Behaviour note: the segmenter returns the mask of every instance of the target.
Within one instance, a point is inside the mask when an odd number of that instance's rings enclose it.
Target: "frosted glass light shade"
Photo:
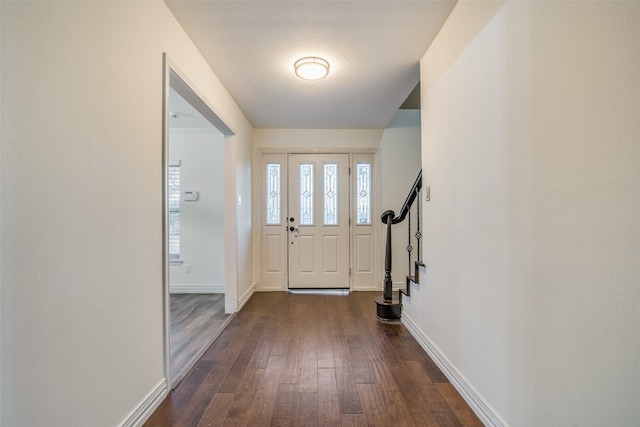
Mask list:
[[[296,75],[302,79],[311,80],[316,80],[321,79],[327,76],[329,72],[329,63],[324,59],[317,57],[305,57],[296,61],[294,65]]]

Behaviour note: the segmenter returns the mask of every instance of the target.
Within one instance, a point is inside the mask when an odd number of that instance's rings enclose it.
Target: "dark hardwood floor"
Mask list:
[[[170,340],[171,352],[171,360],[170,364],[172,383],[175,387],[202,355],[217,337],[231,315],[225,314],[224,303],[224,294],[170,294],[171,324]]]
[[[483,426],[479,420],[442,373],[402,325],[382,324],[375,320],[375,304],[373,299],[379,293],[355,292],[347,296],[295,295],[284,292],[255,293],[230,323],[182,382],[164,401],[144,425],[148,427],[175,426],[399,426]]]

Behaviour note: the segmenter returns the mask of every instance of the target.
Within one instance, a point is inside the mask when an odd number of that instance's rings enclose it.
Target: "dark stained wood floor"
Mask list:
[[[375,320],[375,305],[372,299],[380,293],[356,292],[348,296],[296,295],[283,292],[255,293],[183,381],[164,401],[144,425],[148,427],[175,426],[390,426],[483,426],[479,420],[442,373],[402,325],[382,324]]]
[[[171,360],[170,364],[172,383],[175,386],[195,364],[219,334],[229,318],[230,314],[225,314],[224,303],[224,294],[170,294],[170,315],[171,325],[170,338]]]

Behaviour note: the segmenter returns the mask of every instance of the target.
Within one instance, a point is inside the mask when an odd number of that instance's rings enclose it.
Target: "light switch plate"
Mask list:
[[[426,186],[425,189],[425,199],[426,201],[430,201],[430,186]]]

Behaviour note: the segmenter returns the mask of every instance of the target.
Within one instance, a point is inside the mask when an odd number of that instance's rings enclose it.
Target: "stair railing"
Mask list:
[[[392,286],[392,225],[397,224],[407,219],[408,227],[408,242],[406,247],[408,258],[409,270],[406,281],[406,289],[401,291],[404,295],[410,296],[410,286],[411,281],[417,282],[419,267],[423,265],[421,261],[421,241],[422,235],[421,230],[420,201],[420,197],[422,185],[422,169],[411,188],[397,218],[393,210],[387,210],[381,216],[381,221],[387,225],[386,247],[385,256],[385,273],[383,297],[384,301],[391,302],[393,293]],[[416,212],[416,225],[414,234],[416,245],[416,252],[417,260],[414,265],[414,275],[411,274],[412,266],[412,253],[414,248],[412,244],[411,209],[414,204]]]

